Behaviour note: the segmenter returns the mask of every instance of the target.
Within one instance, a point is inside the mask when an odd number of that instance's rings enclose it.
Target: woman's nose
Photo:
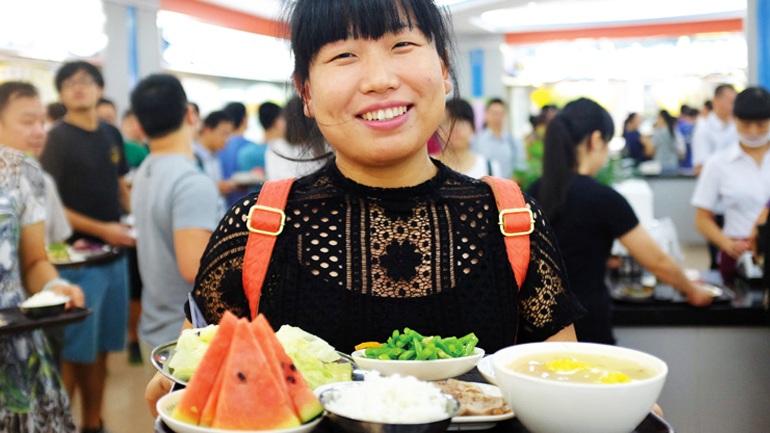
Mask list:
[[[367,93],[372,92],[381,93],[391,89],[395,89],[399,87],[400,81],[398,74],[396,73],[387,56],[370,56],[364,62],[364,67],[362,72],[363,76],[361,82],[361,93]]]

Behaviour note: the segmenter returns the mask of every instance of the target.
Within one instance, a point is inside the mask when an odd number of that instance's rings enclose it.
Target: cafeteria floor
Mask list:
[[[108,369],[103,416],[105,427],[112,433],[149,433],[153,431],[153,421],[144,399],[144,391],[146,383],[146,377],[142,366],[129,365],[128,356],[126,351],[113,354],[108,358]],[[685,268],[706,269],[709,264],[708,252],[704,244],[696,245],[682,245],[684,259],[683,264]],[[79,400],[76,396],[73,402],[73,409],[76,421],[80,426],[80,413]]]

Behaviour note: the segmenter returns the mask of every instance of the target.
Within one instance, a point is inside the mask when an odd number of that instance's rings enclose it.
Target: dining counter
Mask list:
[[[661,358],[668,364],[669,374],[659,401],[668,421],[679,431],[704,433],[731,432],[765,432],[770,424],[770,394],[768,388],[770,373],[767,363],[770,358],[770,328],[769,289],[759,284],[739,280],[725,291],[732,298],[722,300],[704,308],[692,307],[675,291],[674,301],[658,302],[630,302],[614,301],[613,310],[614,330],[618,345],[643,351]],[[722,282],[718,272],[701,272],[701,279],[718,285]],[[610,279],[611,289],[626,283],[623,279]]]

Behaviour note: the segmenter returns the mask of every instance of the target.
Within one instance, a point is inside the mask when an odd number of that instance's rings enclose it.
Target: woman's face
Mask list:
[[[449,136],[448,144],[458,150],[466,150],[470,148],[470,140],[474,133],[473,126],[468,120],[457,120]]]
[[[322,133],[336,151],[338,162],[364,170],[370,167],[388,167],[427,155],[426,142],[436,130],[444,115],[445,97],[451,89],[447,70],[430,41],[417,29],[405,28],[401,33],[388,33],[376,40],[350,38],[325,45],[319,51],[310,66],[308,80],[304,85],[306,115],[315,118]]]

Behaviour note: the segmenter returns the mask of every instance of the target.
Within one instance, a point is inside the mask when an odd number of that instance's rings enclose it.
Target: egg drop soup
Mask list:
[[[654,377],[656,373],[653,369],[642,365],[634,361],[609,356],[581,353],[556,352],[550,353],[534,354],[517,360],[507,366],[511,371],[549,380],[580,383],[608,384],[633,382]]]

